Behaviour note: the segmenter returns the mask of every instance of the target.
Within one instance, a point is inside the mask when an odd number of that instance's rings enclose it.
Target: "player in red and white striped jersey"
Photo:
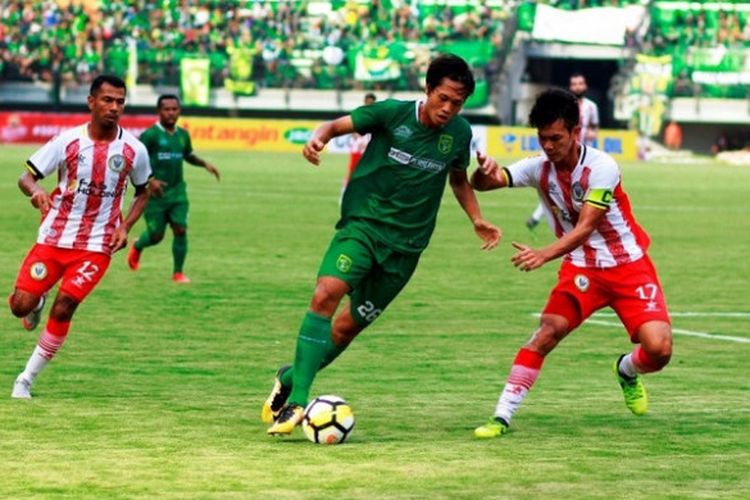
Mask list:
[[[574,73],[570,76],[568,90],[577,97],[578,101],[580,118],[579,117],[580,132],[578,137],[581,144],[597,147],[598,141],[599,117],[598,108],[597,104],[585,96],[588,89],[586,80],[583,74],[579,73]],[[532,214],[526,221],[526,225],[531,231],[538,225],[544,215],[544,210],[541,201]]]
[[[151,172],[147,150],[137,139],[118,125],[124,108],[126,90],[124,82],[117,77],[102,75],[93,81],[88,99],[91,121],[62,133],[34,153],[27,162],[28,171],[19,179],[19,188],[43,214],[37,240],[22,264],[9,303],[12,313],[23,320],[24,328],[31,330],[37,326],[47,293],[58,280],[63,280],[51,309],[47,325],[23,372],[17,378],[11,395],[15,398],[31,398],[30,389],[35,378],[65,341],[75,309],[93,289],[106,272],[112,254],[126,245],[128,232],[142,213],[148,198],[147,185]],[[135,197],[126,218],[122,218],[122,208],[129,181],[135,186]],[[51,193],[47,193],[37,182],[56,172],[59,183]]]
[[[622,187],[619,167],[610,156],[580,142],[579,108],[575,95],[562,89],[550,89],[539,96],[530,114],[530,124],[536,128],[544,154],[501,168],[490,158],[478,153],[480,166],[472,177],[472,183],[477,190],[529,186],[536,188],[557,238],[555,242],[538,250],[513,241],[516,252],[511,262],[522,271],[532,271],[552,260],[563,257],[558,280],[541,315],[540,326],[518,353],[495,411],[489,422],[474,431],[479,438],[497,437],[506,432],[512,416],[536,380],[546,355],[565,337],[595,311],[608,306],[615,310],[636,346],[631,353],[622,355],[613,365],[613,370],[622,389],[627,407],[637,416],[647,412],[647,395],[639,374],[657,371],[666,366],[671,357],[672,337],[669,315],[657,274],[647,254],[649,238],[634,218],[628,198]]]

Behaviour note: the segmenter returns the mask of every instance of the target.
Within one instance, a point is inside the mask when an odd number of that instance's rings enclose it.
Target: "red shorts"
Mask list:
[[[348,167],[348,177],[351,177],[357,166],[363,154],[358,152],[350,152],[350,161]]]
[[[562,265],[558,275],[558,283],[551,292],[543,313],[563,316],[568,320],[571,330],[575,329],[587,318],[597,310],[609,306],[616,312],[629,334],[632,342],[637,342],[637,332],[640,326],[649,321],[663,321],[671,323],[663,293],[656,271],[647,255],[637,261],[611,268],[581,268],[566,262]]]
[[[105,274],[111,259],[110,255],[102,253],[83,250],[66,249],[37,243],[32,248],[22,264],[15,284],[16,288],[38,296],[42,295],[51,289],[58,280],[62,277],[61,291],[81,302],[94,288]]]

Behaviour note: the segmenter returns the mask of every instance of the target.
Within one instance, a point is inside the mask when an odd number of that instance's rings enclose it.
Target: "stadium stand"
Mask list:
[[[59,76],[62,84],[87,84],[95,74],[105,71],[125,77],[133,53],[137,58],[137,83],[156,85],[179,85],[181,59],[197,57],[209,58],[211,87],[238,82],[235,74],[252,75],[254,86],[265,87],[336,89],[367,88],[418,89],[432,51],[460,51],[480,72],[486,68],[501,41],[503,24],[515,6],[515,0],[401,1],[394,0],[356,1],[178,1],[148,2],[140,0],[123,2],[3,2],[0,30],[2,65],[0,72],[4,81],[52,81]],[[480,77],[479,98],[486,101],[487,81]]]

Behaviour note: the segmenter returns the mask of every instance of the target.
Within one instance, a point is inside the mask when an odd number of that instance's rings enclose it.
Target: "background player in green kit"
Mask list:
[[[456,116],[474,89],[474,78],[465,60],[453,55],[442,55],[431,63],[426,76],[426,99],[419,101],[388,100],[358,108],[350,115],[320,125],[304,148],[303,155],[310,162],[318,166],[321,152],[330,139],[350,133],[371,134],[371,140],[352,177],[342,200],[341,217],[336,226],[337,230],[321,264],[313,297],[300,329],[293,366],[278,369],[272,391],[262,409],[261,417],[264,422],[273,423],[267,432],[273,435],[290,434],[301,421],[313,379],[318,371],[332,362],[362,330],[375,320],[408,282],[431,236],[447,178],[459,203],[472,222],[476,233],[483,241],[483,249],[495,248],[501,236],[500,230],[482,218],[479,206],[466,174],[470,156],[471,128],[464,118]],[[348,294],[351,299],[332,322],[333,316],[343,297]]]
[[[210,163],[196,156],[193,151],[189,133],[184,129],[176,125],[180,112],[180,102],[178,97],[172,94],[159,96],[157,103],[158,122],[142,133],[140,139],[148,150],[154,176],[150,184],[151,197],[143,215],[148,226],[131,248],[128,254],[128,265],[133,270],[138,270],[141,253],[146,247],[158,244],[163,239],[167,223],[171,226],[173,233],[173,281],[180,283],[190,283],[190,279],[182,272],[187,252],[187,222],[189,206],[183,172],[183,160],[193,165],[203,167],[219,180],[219,171]]]

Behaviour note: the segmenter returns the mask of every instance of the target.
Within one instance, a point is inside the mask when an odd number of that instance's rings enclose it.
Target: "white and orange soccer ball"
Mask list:
[[[344,442],[350,435],[355,423],[354,416],[351,408],[343,398],[332,395],[324,395],[316,398],[309,403],[305,409],[302,425],[304,433],[310,441],[320,444],[336,444]]]

